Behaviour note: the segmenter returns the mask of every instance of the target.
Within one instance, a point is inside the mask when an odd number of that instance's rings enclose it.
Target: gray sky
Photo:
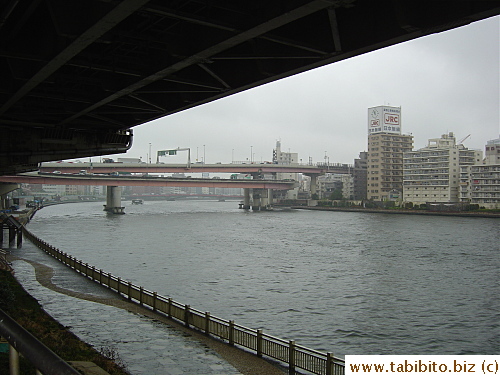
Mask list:
[[[443,133],[454,132],[458,140],[472,134],[464,143],[466,147],[483,150],[487,141],[499,137],[500,127],[499,73],[500,69],[500,17],[498,16],[445,32],[432,35],[386,48],[287,78],[157,120],[134,128],[134,145],[128,153],[110,157],[141,157],[146,162],[151,142],[152,162],[156,161],[156,151],[175,148],[191,148],[191,158],[201,160],[205,154],[207,163],[223,162],[242,161],[250,158],[253,151],[255,161],[270,161],[277,140],[281,139],[283,151],[297,152],[304,163],[311,157],[314,163],[325,161],[325,151],[331,163],[352,163],[359,153],[367,150],[367,108],[380,105],[402,106],[402,132],[414,134],[414,149],[425,147],[429,138],[439,138]],[[160,161],[167,163],[186,162],[186,153],[176,156],[162,157]]]

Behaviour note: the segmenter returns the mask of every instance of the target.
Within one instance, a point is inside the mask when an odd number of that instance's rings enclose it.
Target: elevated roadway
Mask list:
[[[0,176],[0,183],[9,184],[18,184],[22,183],[33,184],[66,185],[119,186],[137,186],[190,187],[208,187],[231,188],[260,189],[286,190],[295,188],[297,181],[260,180],[242,179],[218,179],[196,178],[181,178],[161,177],[145,176],[147,177],[126,176],[86,175],[63,174],[43,173],[25,173],[12,176]]]
[[[30,1],[0,0],[0,174],[11,174],[37,169],[39,162],[127,152],[132,143],[132,127],[245,90],[292,75],[405,41],[468,24],[500,13],[500,2],[484,0],[254,0],[250,1],[194,0],[165,1],[159,0],[36,0]]]
[[[220,173],[295,173],[300,173],[308,175],[319,175],[327,172],[332,173],[347,173],[351,170],[352,166],[345,164],[334,164],[318,166],[310,165],[290,164],[292,165],[266,163],[230,164],[173,164],[123,163],[78,163],[63,162],[59,163],[42,163],[40,167],[40,172],[47,172],[78,173],[83,170],[88,173],[115,173],[119,172],[138,173],[201,173],[205,172]]]

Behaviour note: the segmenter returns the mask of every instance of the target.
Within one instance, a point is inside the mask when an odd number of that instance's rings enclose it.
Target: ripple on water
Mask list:
[[[498,229],[495,219],[431,217],[330,212],[294,211],[247,213],[237,209],[237,202],[147,202],[143,205],[126,206],[127,215],[111,217],[102,213],[102,204],[63,205],[41,209],[28,228],[42,238],[71,254],[106,271],[198,309],[226,319],[238,316],[236,323],[253,328],[263,327],[272,335],[296,339],[299,344],[340,354],[442,354],[462,352],[481,354],[498,354],[498,327],[500,302],[491,296],[500,295],[498,272],[500,265],[498,246]]]

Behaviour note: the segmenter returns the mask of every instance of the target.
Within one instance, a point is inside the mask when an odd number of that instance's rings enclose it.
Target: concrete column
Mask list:
[[[248,188],[244,188],[244,200],[243,209],[250,209],[250,189]]]
[[[252,210],[257,211],[261,209],[261,195],[262,189],[255,189],[254,187],[253,191],[253,195]]]
[[[308,202],[308,206],[316,206],[317,204],[317,200],[313,199],[312,200],[313,194],[317,194],[317,175],[311,175],[310,190],[311,194],[311,198]]]
[[[310,184],[310,188],[311,196],[317,193],[317,175],[311,175],[310,177],[311,179]]]
[[[106,205],[104,205],[104,211],[114,214],[124,214],[124,207],[121,206],[121,187],[117,186],[107,186],[107,193]]]
[[[20,188],[20,184],[12,184],[8,183],[10,184],[4,184],[0,185],[0,209],[6,209],[10,207],[11,203],[7,198],[8,193],[17,189]]]
[[[269,206],[268,191],[270,189],[261,189],[261,195],[260,210],[267,210]]]

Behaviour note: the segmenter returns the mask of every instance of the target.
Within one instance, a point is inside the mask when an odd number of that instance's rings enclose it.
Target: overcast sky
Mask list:
[[[437,138],[448,132],[454,132],[458,140],[470,135],[464,142],[465,147],[483,150],[487,140],[499,138],[500,126],[499,74],[500,70],[500,17],[497,16],[459,28],[396,45],[326,66],[262,86],[139,126],[134,128],[134,144],[127,154],[115,155],[110,157],[132,157],[147,160],[151,143],[152,162],[156,162],[156,151],[175,148],[191,148],[191,160],[206,158],[207,163],[229,163],[233,160],[242,161],[251,158],[252,151],[254,161],[270,161],[277,139],[281,140],[283,151],[297,152],[305,164],[311,156],[314,162],[324,162],[325,152],[331,163],[352,163],[361,151],[367,151],[367,108],[380,105],[402,106],[402,133],[414,135],[414,149],[425,147],[429,138]],[[161,162],[186,162],[186,154],[162,158]]]

